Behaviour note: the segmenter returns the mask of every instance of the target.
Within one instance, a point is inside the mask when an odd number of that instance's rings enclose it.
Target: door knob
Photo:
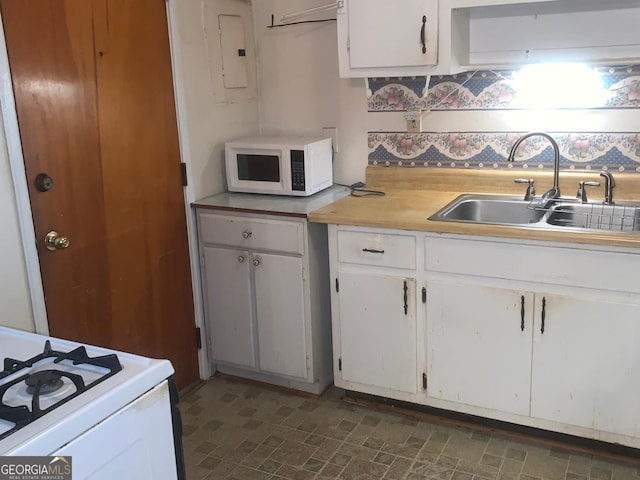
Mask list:
[[[46,192],[50,190],[53,186],[53,180],[50,176],[45,173],[40,173],[35,178],[34,182],[36,189],[40,192]]]
[[[65,237],[59,236],[58,232],[54,231],[51,231],[46,234],[44,242],[47,249],[53,251],[59,249],[64,249],[70,246],[69,238]]]

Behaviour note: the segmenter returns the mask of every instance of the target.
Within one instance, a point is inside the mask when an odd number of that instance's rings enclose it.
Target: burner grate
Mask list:
[[[0,420],[4,420],[14,424],[14,427],[0,435],[0,440],[6,437],[40,417],[114,375],[122,370],[122,366],[116,354],[94,357],[88,355],[85,347],[81,346],[69,352],[61,352],[53,349],[49,340],[47,340],[42,353],[24,361],[9,358],[5,358],[3,363],[4,369],[0,373],[0,380],[17,373],[24,369],[28,369],[44,359],[53,358],[53,365],[66,360],[78,365],[82,364],[96,366],[106,369],[107,373],[86,385],[82,376],[68,372],[52,370],[54,376],[67,377],[77,389],[56,403],[44,409],[40,408],[40,396],[46,393],[46,389],[51,379],[51,375],[43,375],[39,372],[33,374],[27,373],[13,380],[0,385]],[[4,394],[12,387],[24,381],[28,382],[29,388],[34,389],[30,410],[27,405],[11,406],[3,403]]]

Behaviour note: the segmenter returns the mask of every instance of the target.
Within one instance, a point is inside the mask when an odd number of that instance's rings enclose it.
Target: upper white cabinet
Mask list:
[[[444,0],[444,4],[451,16],[449,25],[440,25],[441,30],[451,32],[452,67],[468,70],[489,67],[512,66],[544,62],[624,63],[639,57],[640,33],[637,26],[640,21],[640,3],[636,0],[609,0],[605,2],[597,0],[495,1]]]
[[[370,77],[394,75],[423,75],[438,62],[438,0],[404,0],[400,2],[390,2],[386,0],[344,0],[342,6],[337,11],[340,77]]]
[[[635,0],[404,0],[400,3],[381,0],[343,0],[337,12],[339,67],[340,77],[369,77],[447,74],[489,68],[513,68],[531,63],[550,62],[580,62],[596,64],[623,64],[640,61],[640,2]],[[425,48],[422,47],[422,21],[424,17]]]

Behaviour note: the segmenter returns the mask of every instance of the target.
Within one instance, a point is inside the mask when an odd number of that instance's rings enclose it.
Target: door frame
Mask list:
[[[4,133],[16,203],[21,242],[24,254],[31,305],[36,333],[49,336],[49,330],[44,293],[36,244],[36,238],[28,189],[28,180],[25,173],[24,160],[10,72],[8,54],[2,18],[0,13],[0,111],[4,126]],[[187,166],[187,185],[184,189],[185,205],[195,319],[195,326],[205,332],[199,255],[198,250],[196,216],[190,205],[195,200],[193,176],[190,167],[190,151],[188,143],[188,127],[184,89],[184,83],[181,70],[182,58],[179,41],[177,2],[166,2],[168,29],[174,88],[178,136],[181,159]],[[198,355],[200,378],[204,380],[212,375],[205,348],[199,348]]]

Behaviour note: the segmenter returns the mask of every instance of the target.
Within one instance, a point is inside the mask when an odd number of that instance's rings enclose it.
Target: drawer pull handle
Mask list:
[[[244,263],[246,259],[244,255],[239,255],[237,259],[239,263]]]
[[[252,236],[252,232],[250,231],[245,231],[242,233],[242,237],[245,239],[247,239],[251,237]]]
[[[257,267],[258,266],[261,264],[261,258],[259,257],[255,257],[253,261],[253,265]]]
[[[367,248],[363,248],[362,251],[364,252],[380,254],[384,254],[385,251],[383,250],[371,249]]]
[[[408,287],[406,279],[404,282],[403,289],[404,309],[404,314],[407,315],[408,313]]]
[[[521,297],[521,331],[524,331],[525,325],[525,299],[524,295],[522,296]]]
[[[427,19],[425,15],[422,18],[422,24],[420,32],[420,41],[422,45],[422,53],[425,54],[427,50],[426,45],[426,40],[425,36],[426,24]]]
[[[541,322],[541,334],[544,334],[545,327],[546,313],[546,297],[543,297],[542,302]]]

